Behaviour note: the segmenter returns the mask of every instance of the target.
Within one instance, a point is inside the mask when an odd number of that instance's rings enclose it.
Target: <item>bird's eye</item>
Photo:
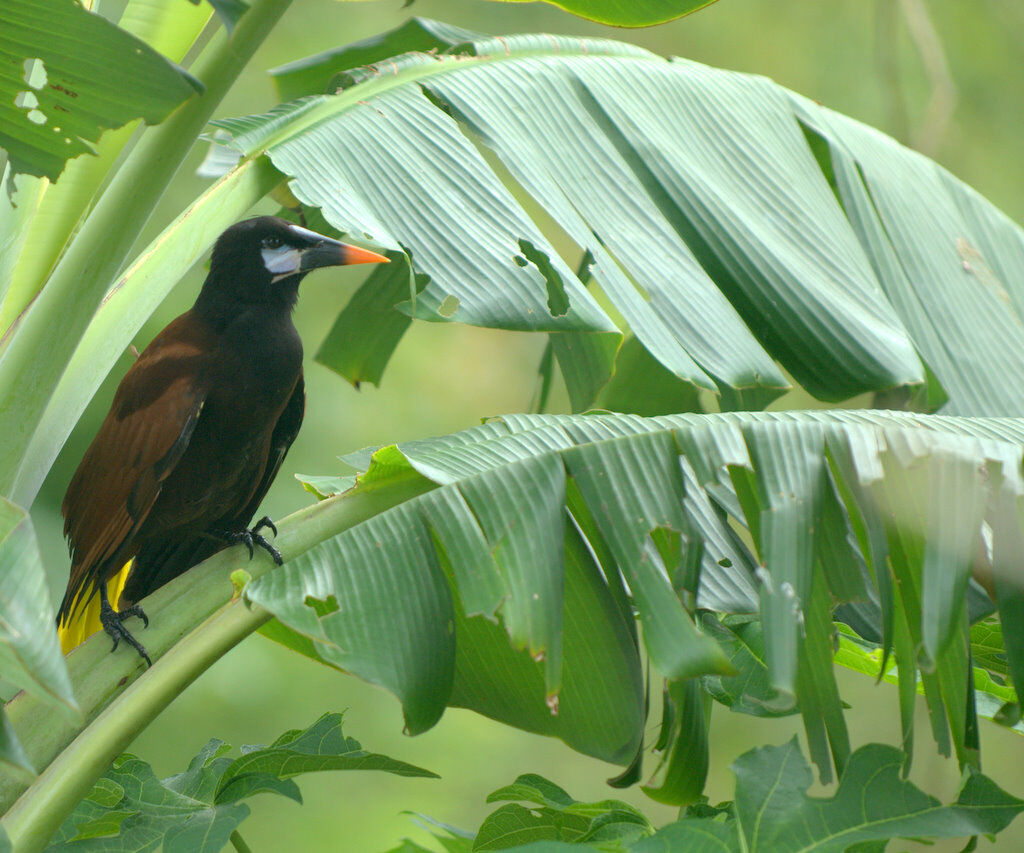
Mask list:
[[[282,245],[282,241],[279,237],[273,236],[262,238],[261,243],[261,248],[274,249],[278,248]]]

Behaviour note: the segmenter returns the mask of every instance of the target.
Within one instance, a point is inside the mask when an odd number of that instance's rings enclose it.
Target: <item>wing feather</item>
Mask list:
[[[176,334],[185,314],[156,338],[123,378],[109,412],[70,483],[62,507],[72,560],[71,576],[58,618],[65,623],[84,595],[91,596],[97,582],[105,581],[134,555],[132,534],[145,519],[160,492],[161,486],[186,449],[202,411],[206,395],[198,379],[202,360],[198,346]]]

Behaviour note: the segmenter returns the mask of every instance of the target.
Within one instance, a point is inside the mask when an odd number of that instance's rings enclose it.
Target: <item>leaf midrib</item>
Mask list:
[[[668,61],[654,54],[649,56],[593,53],[585,49],[575,50],[516,50],[507,54],[467,55],[447,55],[404,68],[385,76],[357,84],[339,94],[321,94],[322,102],[299,118],[272,134],[259,145],[259,152],[268,152],[275,147],[346,111],[350,107],[386,93],[395,88],[423,79],[442,75],[483,64],[511,62],[540,57],[586,57],[590,59],[612,59],[616,61],[638,61],[662,64]],[[384,60],[372,66],[378,69],[392,60]],[[256,149],[245,152],[251,157]]]

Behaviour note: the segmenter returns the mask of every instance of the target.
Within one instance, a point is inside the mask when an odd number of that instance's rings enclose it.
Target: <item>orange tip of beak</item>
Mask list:
[[[390,263],[389,258],[370,250],[347,244],[343,244],[344,248],[344,264],[349,265],[371,263]]]

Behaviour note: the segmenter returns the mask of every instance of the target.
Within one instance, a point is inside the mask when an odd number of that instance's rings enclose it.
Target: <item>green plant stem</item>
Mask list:
[[[44,849],[49,840],[118,754],[188,685],[231,648],[271,618],[271,614],[261,608],[247,606],[243,599],[235,599],[224,606],[178,643],[152,668],[120,694],[50,765],[19,800],[4,819],[4,825],[13,847],[19,853],[35,853]]]
[[[249,846],[245,843],[237,829],[231,833],[229,839],[231,843],[239,853],[251,853]]]
[[[268,555],[248,561],[243,547],[223,551],[169,583],[143,602],[153,624],[142,638],[155,662],[145,673],[140,658],[126,648],[111,656],[109,638],[100,632],[68,655],[69,671],[77,700],[89,724],[80,734],[34,697],[22,693],[6,706],[8,718],[35,767],[48,767],[28,790],[15,779],[0,779],[0,808],[6,808],[21,792],[25,791],[1,822],[18,851],[41,838],[44,843],[135,734],[200,674],[234,645],[270,618],[264,611],[255,611],[234,599],[230,573],[241,565],[255,578],[274,567]],[[377,486],[359,489],[306,508],[281,521],[276,545],[288,560],[353,526],[437,486],[416,473]],[[123,685],[137,678],[137,682],[117,696]]]
[[[206,87],[205,93],[185,103],[167,121],[146,131],[97,203],[0,356],[0,433],[5,437],[0,449],[0,493],[8,494],[34,430],[65,367],[109,285],[120,270],[149,216],[206,122],[235,79],[290,4],[291,0],[254,0],[231,35],[201,58],[195,71]]]

